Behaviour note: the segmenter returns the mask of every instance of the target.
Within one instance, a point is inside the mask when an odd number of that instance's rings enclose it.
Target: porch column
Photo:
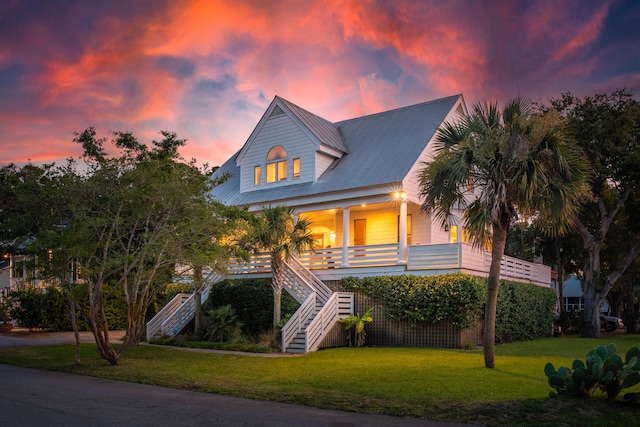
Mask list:
[[[407,207],[406,196],[402,197],[400,205],[399,226],[399,255],[398,264],[407,264]]]
[[[342,242],[342,267],[348,267],[349,264],[348,259],[348,249],[350,237],[349,234],[349,226],[350,222],[349,215],[349,208],[344,206],[343,211],[343,219]]]

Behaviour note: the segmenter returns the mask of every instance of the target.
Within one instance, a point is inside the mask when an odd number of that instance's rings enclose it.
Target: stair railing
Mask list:
[[[354,294],[345,292],[337,292],[333,294],[311,322],[306,329],[306,351],[317,351],[322,341],[326,335],[340,319],[347,317],[354,313]]]
[[[311,293],[301,306],[296,311],[282,329],[282,351],[285,352],[287,348],[298,334],[304,331],[304,330],[316,313],[316,293]],[[305,353],[306,349],[307,345],[305,343]]]

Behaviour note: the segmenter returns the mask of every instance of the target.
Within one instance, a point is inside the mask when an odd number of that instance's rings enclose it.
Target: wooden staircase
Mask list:
[[[170,302],[147,323],[146,328],[146,338],[148,342],[151,339],[166,336],[171,337],[176,335],[194,318],[196,309],[195,302],[196,293],[188,294],[182,293],[176,295]],[[212,272],[205,277],[206,285],[201,296],[202,302],[207,300],[212,285],[223,280],[226,276],[216,272]]]
[[[340,319],[353,314],[354,304],[354,298],[352,293],[340,292],[333,292],[310,271],[303,266],[297,259],[291,258],[285,265],[285,280],[283,286],[301,305],[282,330],[282,351],[289,353],[303,353],[315,351],[319,348],[323,340],[331,329]]]

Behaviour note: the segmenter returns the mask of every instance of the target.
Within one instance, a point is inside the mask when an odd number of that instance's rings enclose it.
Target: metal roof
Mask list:
[[[311,131],[321,133],[318,137],[321,141],[331,140],[335,143],[335,133],[330,129],[337,129],[342,140],[349,149],[348,154],[337,160],[314,182],[295,184],[240,193],[240,170],[235,161],[236,154],[219,168],[215,176],[226,173],[230,174],[229,180],[213,189],[213,196],[224,203],[232,205],[263,204],[278,200],[317,195],[337,191],[354,190],[388,184],[393,186],[404,179],[440,126],[462,95],[455,95],[449,97],[343,121],[333,124],[287,101],[283,100],[289,110],[297,116]]]

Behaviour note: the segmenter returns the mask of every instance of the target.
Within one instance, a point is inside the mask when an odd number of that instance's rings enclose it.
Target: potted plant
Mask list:
[[[0,323],[0,333],[6,333],[11,331],[13,327],[12,323],[8,323],[10,319],[11,321],[10,310],[12,306],[12,303],[10,298],[7,297],[0,299],[0,321],[3,323]]]

